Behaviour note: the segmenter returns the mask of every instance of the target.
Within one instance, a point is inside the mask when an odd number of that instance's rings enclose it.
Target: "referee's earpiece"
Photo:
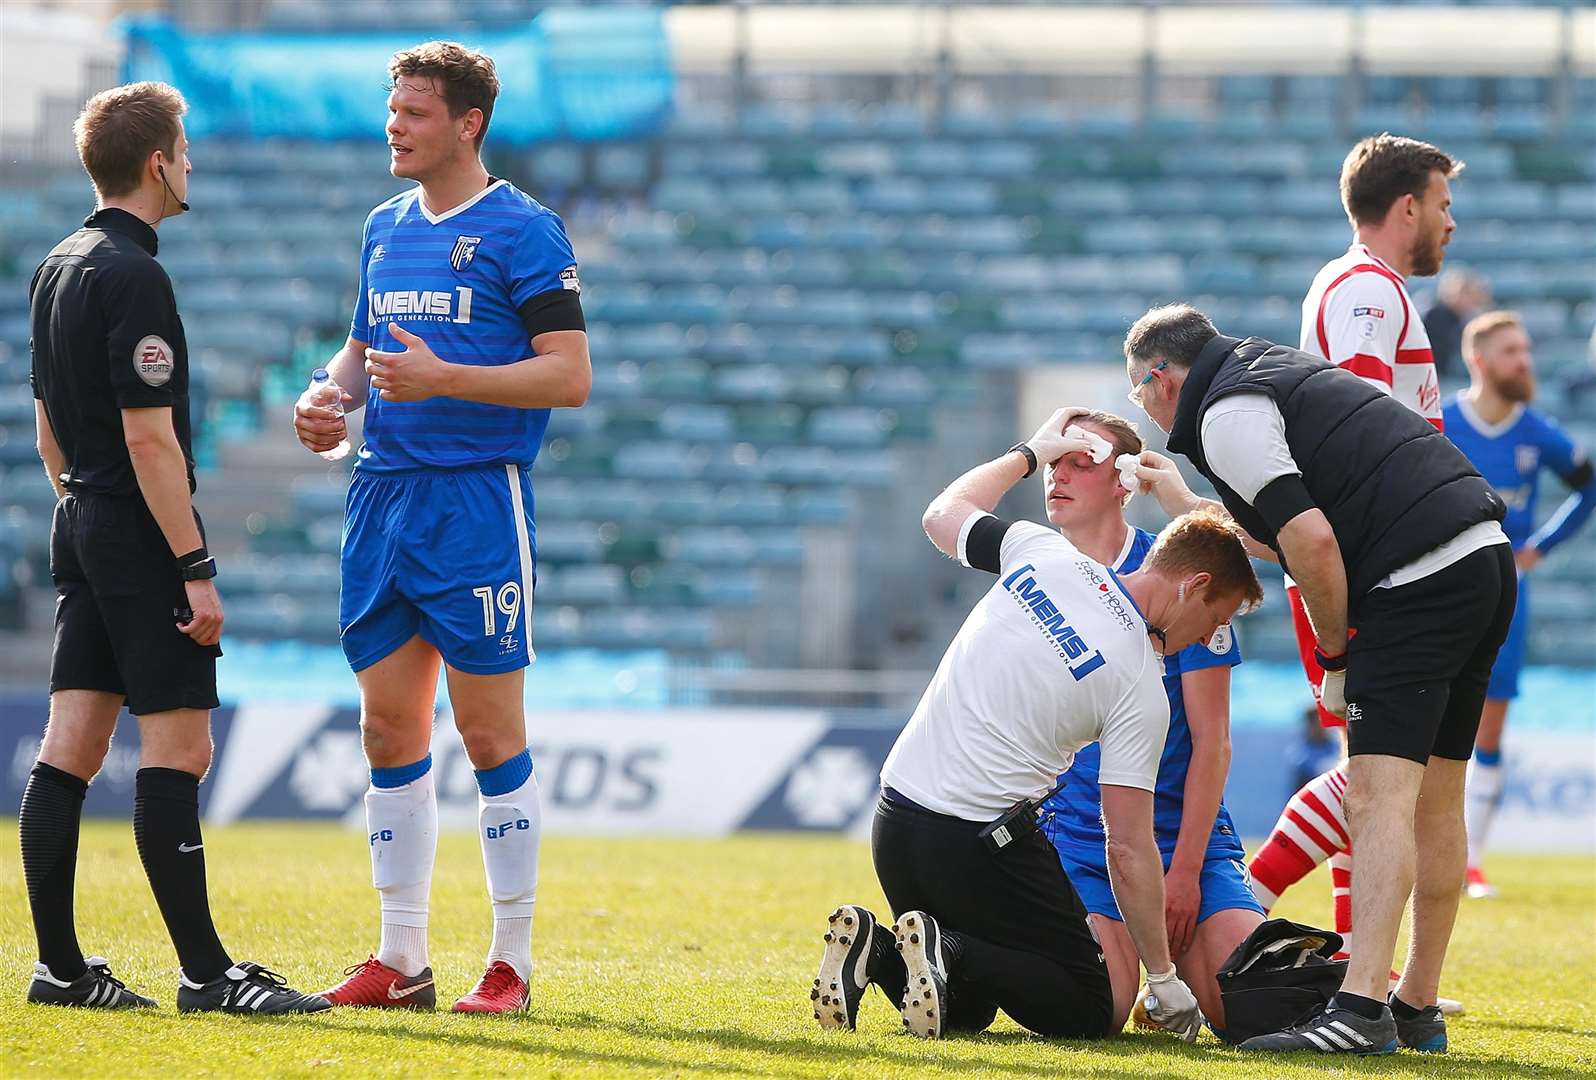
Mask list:
[[[186,212],[190,210],[189,204],[185,201],[177,197],[165,175],[164,169],[164,165],[158,165],[157,167],[163,183],[167,191],[177,203],[180,207],[182,211]]]
[[[1177,592],[1177,604],[1184,604],[1185,593],[1186,587],[1184,582],[1178,583]]]

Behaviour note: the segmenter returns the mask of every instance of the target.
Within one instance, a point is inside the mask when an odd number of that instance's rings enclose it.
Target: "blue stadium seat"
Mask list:
[[[659,432],[668,438],[697,443],[711,443],[732,441],[734,428],[731,410],[723,405],[681,403],[662,411],[659,416]]]
[[[1012,135],[1038,140],[1062,139],[1071,135],[1074,127],[1070,116],[1049,104],[1034,104],[1021,107],[1013,111],[1008,127]]]
[[[1544,106],[1536,104],[1499,105],[1493,116],[1493,131],[1496,138],[1516,142],[1528,142],[1543,139],[1550,133],[1552,124],[1551,112]]]
[[[1210,125],[1213,136],[1226,139],[1255,139],[1268,137],[1275,131],[1276,123],[1271,108],[1265,103],[1232,103],[1225,106]]]
[[[605,607],[624,603],[627,592],[625,571],[619,566],[604,564],[589,564],[573,563],[550,568],[540,574],[536,587],[535,601],[583,607]]]
[[[843,406],[817,409],[811,413],[807,429],[807,437],[816,444],[841,448],[862,447],[878,447],[887,443],[889,432],[888,420],[882,410],[865,407]]]
[[[881,106],[868,115],[867,128],[874,134],[884,138],[909,141],[926,137],[930,128],[929,119],[925,111],[914,105],[899,103],[889,103]]]
[[[1222,103],[1240,102],[1245,103],[1269,103],[1273,98],[1276,80],[1272,75],[1223,75],[1217,81],[1217,96]]]
[[[747,528],[717,527],[678,528],[666,541],[664,550],[670,560],[687,564],[703,566],[745,566],[755,561],[759,550],[757,543]]]
[[[1417,129],[1418,136],[1440,143],[1461,139],[1477,139],[1485,135],[1488,129],[1485,117],[1477,105],[1452,105],[1440,107],[1433,107],[1426,111]]]
[[[1012,126],[1004,113],[995,110],[973,107],[954,107],[944,115],[939,132],[943,137],[960,140],[976,140],[999,137],[1009,133],[1027,136],[1035,133],[1021,129],[1018,116]],[[1061,134],[1067,130],[1067,120],[1060,115],[1060,128],[1052,134]]]

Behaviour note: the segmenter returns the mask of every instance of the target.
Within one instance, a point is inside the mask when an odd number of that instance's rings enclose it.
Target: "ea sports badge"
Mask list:
[[[164,386],[169,382],[175,366],[172,348],[164,339],[157,335],[147,335],[138,342],[133,352],[132,362],[138,377],[146,384],[152,387]]]

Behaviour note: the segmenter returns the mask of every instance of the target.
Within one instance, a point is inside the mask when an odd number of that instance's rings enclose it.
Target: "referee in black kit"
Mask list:
[[[322,997],[297,993],[260,964],[234,962],[219,940],[209,913],[197,789],[212,760],[208,712],[217,706],[216,667],[223,616],[199,517],[190,502],[194,486],[186,342],[169,278],[155,259],[159,222],[186,210],[188,163],[182,95],[166,84],[143,82],[107,90],[89,99],[74,127],[79,155],[97,194],[97,210],[46,257],[31,282],[32,377],[40,454],[58,497],[51,536],[51,570],[58,594],[49,723],[18,814],[24,872],[40,954],[27,993],[29,1002],[103,1008],[153,1006],[156,1002],[126,989],[103,958],[82,955],[73,921],[75,862],[82,806],[88,784],[101,767],[124,702],[140,723],[141,748],[133,817],[137,848],[180,961],[178,1010],[259,1013],[314,1012],[331,1007]]]

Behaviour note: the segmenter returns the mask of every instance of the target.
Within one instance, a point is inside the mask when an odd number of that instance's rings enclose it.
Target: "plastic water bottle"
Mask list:
[[[343,392],[325,368],[317,368],[311,374],[309,386],[312,404],[330,409],[340,415],[344,415]],[[335,447],[318,453],[322,458],[329,461],[339,461],[346,457],[352,448],[347,437]]]

